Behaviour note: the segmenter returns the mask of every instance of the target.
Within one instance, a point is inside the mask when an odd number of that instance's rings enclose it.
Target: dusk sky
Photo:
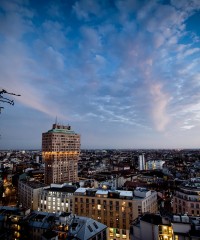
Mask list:
[[[2,110],[0,116],[0,149],[40,149],[42,134],[51,128],[57,117],[57,122],[65,125],[70,124],[73,130],[81,135],[81,148],[90,148],[200,148],[200,0],[69,0],[0,0],[0,89],[22,95],[18,97],[3,94],[16,102],[14,106],[4,103],[0,103]]]

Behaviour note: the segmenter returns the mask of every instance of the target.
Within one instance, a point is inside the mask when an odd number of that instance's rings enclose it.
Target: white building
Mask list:
[[[154,170],[158,169],[159,170],[163,169],[163,164],[166,162],[162,160],[150,160],[146,162],[146,170]]]
[[[146,164],[144,154],[140,155],[139,156],[139,160],[138,167],[139,165],[139,170],[146,170]]]
[[[47,187],[43,189],[40,195],[40,201],[39,210],[40,210],[44,212],[48,212],[55,213],[63,211],[64,212],[72,212],[73,194],[76,190],[76,187],[71,185],[65,184],[51,184],[50,187]]]

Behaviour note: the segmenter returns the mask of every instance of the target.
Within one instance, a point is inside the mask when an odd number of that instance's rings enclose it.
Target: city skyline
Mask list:
[[[22,95],[18,97],[3,95],[16,101],[14,106],[1,102],[0,107],[4,107],[0,115],[0,149],[40,149],[42,144],[42,133],[48,130],[51,125],[57,121],[61,124],[70,124],[76,132],[81,133],[81,148],[164,148],[199,148],[200,139],[199,135],[200,127],[200,74],[199,70],[200,58],[200,2],[195,0],[187,1],[171,0],[155,1],[117,0],[47,1],[25,1],[21,0],[11,1],[1,0],[0,5],[0,88]]]

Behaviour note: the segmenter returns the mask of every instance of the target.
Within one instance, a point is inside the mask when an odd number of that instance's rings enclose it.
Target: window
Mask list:
[[[94,225],[97,230],[98,228],[98,227],[95,221],[93,224]]]
[[[88,228],[90,232],[93,232],[93,230],[91,226],[89,225],[88,224]]]
[[[114,236],[113,232],[114,232],[113,228],[111,228],[110,227],[109,232],[110,237],[113,237]]]
[[[98,211],[99,210],[101,210],[101,205],[99,203],[97,206]]]

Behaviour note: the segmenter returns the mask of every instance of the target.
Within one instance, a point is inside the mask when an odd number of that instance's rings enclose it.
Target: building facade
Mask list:
[[[45,186],[45,184],[37,181],[32,181],[22,180],[18,182],[18,193],[19,203],[23,206],[21,207],[33,210],[38,210],[39,203],[39,197],[42,190]]]
[[[47,212],[57,213],[58,212],[72,212],[73,197],[73,193],[76,191],[76,187],[71,185],[63,184],[51,184],[50,187],[44,188],[41,193],[40,196],[40,205],[39,207],[40,211]]]
[[[154,213],[157,212],[157,193],[154,191],[148,191],[147,189],[141,188],[136,189],[134,192],[130,191],[112,190],[106,190],[92,189],[80,188],[75,191],[74,196],[74,208],[73,213],[81,216],[85,216],[90,217],[108,226],[108,239],[119,239],[117,240],[125,239],[129,240],[129,231],[131,222],[141,214],[145,212],[150,212]]]
[[[146,170],[157,170],[155,169],[161,170],[163,168],[163,164],[166,162],[162,160],[150,160],[146,162]]]
[[[178,214],[183,214],[187,213],[189,215],[195,216],[199,216],[200,214],[200,178],[191,178],[191,179],[186,182],[185,182],[176,190],[174,195],[173,198],[173,213]]]
[[[42,134],[42,150],[43,160],[45,164],[45,183],[48,184],[55,183],[74,182],[78,182],[78,163],[80,152],[80,135],[75,133],[70,126],[66,126],[57,124],[53,124],[52,129],[47,132]]]

